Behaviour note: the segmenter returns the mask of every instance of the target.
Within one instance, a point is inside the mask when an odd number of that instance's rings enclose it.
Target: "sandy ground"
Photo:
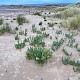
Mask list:
[[[26,43],[26,47],[20,50],[16,50],[14,45],[15,43],[15,35],[11,34],[5,34],[1,36],[0,37],[0,80],[80,80],[80,73],[74,73],[73,68],[73,67],[68,65],[66,66],[62,64],[61,59],[63,55],[63,53],[60,48],[57,52],[53,53],[53,57],[51,58],[47,64],[42,65],[38,65],[34,60],[30,60],[26,59],[25,55],[28,47],[29,47],[29,43]],[[16,22],[16,21],[11,22],[12,19],[16,17],[17,14],[13,14],[7,13],[7,14],[6,16],[4,12],[4,14],[0,14],[5,20],[5,22],[10,23],[10,26],[11,24],[12,28],[19,27],[19,31],[21,30],[28,29],[27,37],[31,36],[35,36],[36,34],[31,32],[32,24],[36,24],[36,27],[39,28],[39,25],[38,25],[40,21],[44,22],[43,25],[45,28],[46,26],[46,32],[50,34],[53,38],[52,40],[48,38],[46,39],[45,40],[46,45],[50,47],[54,40],[55,40],[54,36],[56,36],[55,32],[57,31],[55,30],[60,30],[60,29],[64,32],[62,33],[68,33],[67,29],[61,28],[63,27],[59,28],[61,20],[57,19],[52,19],[54,18],[49,19],[49,17],[45,23],[44,20],[42,17],[31,15],[25,13],[24,16],[31,22],[21,25],[23,26],[18,26],[19,25]],[[58,24],[54,26],[54,30],[53,30],[47,26],[47,23],[51,21],[59,23]],[[75,37],[77,43],[78,42],[80,45],[80,34]],[[75,56],[75,52],[77,54],[79,53],[74,50],[75,49],[66,48],[70,51],[72,51],[74,56]],[[64,34],[62,34],[58,36],[59,39],[64,38]],[[76,55],[76,59],[79,59],[80,57],[80,56]],[[23,37],[22,35],[22,37],[20,36],[21,40]],[[64,46],[67,44],[62,45]],[[6,20],[7,19],[9,20]]]

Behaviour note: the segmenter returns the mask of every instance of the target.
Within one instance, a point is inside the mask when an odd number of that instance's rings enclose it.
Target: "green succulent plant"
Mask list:
[[[44,48],[31,48],[31,47],[27,50],[26,54],[26,58],[30,59],[34,59],[37,63],[42,64],[48,61],[48,59],[52,57],[52,51],[48,50]]]
[[[55,51],[60,48],[60,47],[64,42],[64,40],[62,39],[59,41],[54,41],[52,45],[52,50]]]
[[[45,32],[43,32],[41,36],[44,38],[50,37],[49,36],[49,34]]]
[[[32,39],[30,43],[30,45],[35,46],[40,46],[44,47],[45,45],[45,41],[44,43],[42,37],[37,35],[37,36]]]
[[[22,43],[15,44],[15,48],[17,49],[21,49],[25,47],[25,42],[20,42]]]
[[[19,40],[19,38],[18,33],[15,37],[15,40]]]

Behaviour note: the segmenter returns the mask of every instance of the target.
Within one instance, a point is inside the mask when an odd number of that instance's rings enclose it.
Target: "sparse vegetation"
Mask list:
[[[55,51],[59,49],[60,47],[64,42],[64,40],[62,39],[59,41],[54,41],[52,45],[52,50]]]
[[[62,63],[65,65],[69,65],[67,64],[75,66],[80,66],[80,61],[71,60],[70,58],[63,58],[62,56]]]
[[[53,21],[52,23],[48,23],[49,28],[50,27],[53,27],[54,25]]]
[[[62,31],[60,30],[55,32],[57,33],[55,34],[62,34]]]
[[[12,32],[15,33],[15,31],[13,30],[12,29],[11,26],[7,23],[0,28],[0,34],[4,34],[6,31],[7,33],[12,33]],[[14,31],[14,32],[13,31]]]
[[[15,40],[19,40],[19,38],[18,33],[15,37]]]
[[[3,23],[3,19],[1,17],[0,19],[0,25],[4,24]]]
[[[67,51],[67,50],[63,48],[62,50],[66,56],[71,56]]]
[[[21,49],[25,47],[25,42],[24,41],[20,43],[18,40],[18,44],[15,44],[15,48],[17,49]]]
[[[24,35],[24,31],[20,31],[19,34],[20,35]]]
[[[49,36],[49,34],[45,32],[43,32],[41,36],[44,38],[50,37]]]
[[[73,30],[78,29],[80,29],[79,25],[80,27],[80,16],[75,16],[77,17],[73,17],[73,18],[66,21],[64,21],[62,22],[62,26],[67,27],[71,29],[75,29]]]
[[[29,48],[26,53],[26,58],[31,59],[33,59],[40,64],[42,64],[48,61],[48,59],[52,57],[52,51],[48,50],[44,48]]]
[[[18,15],[16,20],[19,25],[23,25],[23,23],[28,23],[28,20],[24,17],[20,15]]]
[[[69,17],[73,17],[80,14],[80,11],[79,10],[74,8],[69,8],[71,9],[66,9],[63,11],[59,13],[54,15],[54,17],[65,19],[67,19]]]
[[[37,32],[37,31],[36,27],[32,27],[32,31],[33,33]]]
[[[46,29],[47,28],[43,27],[39,29],[42,31],[45,31]]]
[[[42,16],[40,12],[37,12],[32,15],[35,15]]]
[[[37,36],[32,39],[30,43],[30,45],[34,46],[38,46],[39,47],[40,46],[44,47],[45,45],[45,41],[44,43],[42,37],[37,35]]]

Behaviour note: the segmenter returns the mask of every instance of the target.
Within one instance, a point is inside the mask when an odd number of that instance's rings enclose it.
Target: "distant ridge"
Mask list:
[[[68,6],[76,6],[80,7],[80,2],[76,3],[61,3],[49,4],[48,3],[44,4],[24,4],[20,5],[22,4],[18,5],[2,5],[1,4],[0,9],[22,9],[29,8],[36,7],[40,8],[38,7],[49,9],[57,7]]]
[[[43,4],[26,4],[14,5],[0,5],[1,6],[66,6],[70,4],[73,4],[71,3],[57,3],[49,4],[51,3],[47,3]]]
[[[26,6],[66,6],[70,4],[73,4],[71,3],[57,3],[49,4],[51,3],[47,3],[43,4],[23,4]]]
[[[79,7],[80,9],[80,2],[78,2],[73,4],[67,5],[70,6]]]

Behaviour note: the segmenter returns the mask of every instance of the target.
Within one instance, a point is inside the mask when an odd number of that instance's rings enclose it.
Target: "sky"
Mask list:
[[[0,5],[3,4],[7,4],[9,5],[16,4],[14,5],[19,4],[38,4],[51,3],[71,3],[80,2],[80,0],[0,0]]]

